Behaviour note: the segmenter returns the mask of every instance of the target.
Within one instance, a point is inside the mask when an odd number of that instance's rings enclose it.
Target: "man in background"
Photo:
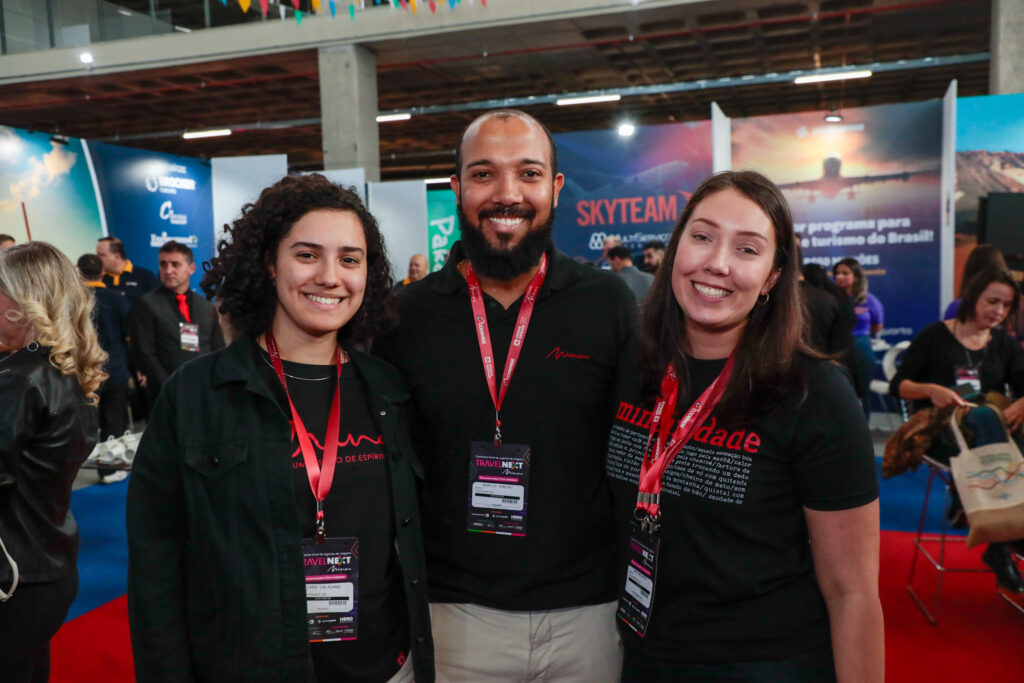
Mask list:
[[[656,273],[663,260],[666,247],[665,243],[659,240],[653,240],[644,244],[643,248],[644,260],[644,267],[646,271],[652,274]]]
[[[3,251],[15,245],[16,243],[15,239],[11,236],[7,234],[0,234],[0,251]]]
[[[190,289],[190,276],[196,271],[192,250],[177,241],[169,241],[161,247],[158,254],[160,286],[139,298],[132,307],[129,322],[137,367],[147,379],[146,387],[149,396],[155,399],[161,386],[174,371],[188,360],[224,347],[224,340],[214,307],[205,299]]]
[[[408,267],[408,276],[400,282],[395,285],[395,290],[398,290],[406,286],[423,278],[427,273],[428,266],[426,256],[422,254],[415,254],[410,259]]]
[[[160,283],[156,275],[147,269],[135,265],[127,259],[125,249],[122,241],[115,237],[104,237],[97,240],[96,253],[102,261],[104,271],[102,279],[107,288],[117,292],[126,297],[131,307],[141,296],[158,287]]]
[[[644,300],[654,281],[653,275],[642,272],[633,265],[632,256],[628,248],[622,245],[617,245],[608,250],[607,256],[613,272],[625,282],[633,292],[638,304]]]
[[[120,437],[128,427],[128,401],[130,373],[128,361],[128,320],[129,306],[126,298],[106,287],[102,280],[103,265],[100,257],[94,254],[85,254],[78,259],[77,266],[87,287],[92,291],[96,304],[93,319],[101,348],[109,355],[105,370],[109,376],[99,389],[99,415],[100,441],[106,441],[109,436]],[[111,483],[122,480],[128,476],[124,470],[97,468],[100,483]]]

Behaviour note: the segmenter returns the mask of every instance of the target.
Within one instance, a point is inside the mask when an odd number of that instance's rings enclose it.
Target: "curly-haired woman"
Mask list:
[[[98,432],[97,389],[106,376],[102,369],[107,357],[100,347],[90,318],[94,302],[74,267],[60,251],[45,242],[31,242],[0,252],[0,668],[4,682],[46,681],[49,675],[49,641],[61,625],[78,590],[76,561],[79,539],[77,526],[69,508],[72,484],[78,470],[95,445]]]
[[[317,175],[284,178],[243,209],[205,274],[201,285],[240,336],[227,348],[187,363],[170,378],[158,399],[135,461],[127,502],[130,559],[129,610],[136,672],[140,680],[351,681],[433,681],[433,660],[415,485],[420,471],[406,429],[407,396],[392,368],[355,348],[392,324],[390,268],[377,224],[354,193]]]

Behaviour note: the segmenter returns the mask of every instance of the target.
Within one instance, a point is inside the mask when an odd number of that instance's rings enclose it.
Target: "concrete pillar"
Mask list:
[[[1024,0],[992,0],[992,7],[989,92],[995,94],[1020,93],[1024,91]]]
[[[362,46],[344,46],[342,47],[320,48],[318,57],[322,124],[322,144],[324,169],[335,169],[359,167],[365,169],[365,177],[368,182],[380,182],[379,136],[376,116],[378,111],[376,61],[375,55]]]

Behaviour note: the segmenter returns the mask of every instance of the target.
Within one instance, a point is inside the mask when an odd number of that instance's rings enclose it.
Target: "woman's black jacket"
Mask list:
[[[78,528],[69,509],[72,484],[79,469],[94,447],[98,437],[97,409],[88,403],[76,378],[62,374],[49,362],[50,348],[33,344],[14,353],[0,356],[0,537],[19,568],[20,582],[43,583],[60,580],[74,570],[79,542]],[[10,566],[0,553],[0,586],[9,589],[13,575]]]
[[[299,527],[290,460],[290,423],[254,366],[251,338],[242,337],[227,348],[189,362],[174,373],[162,389],[136,456],[127,497],[129,556],[128,604],[135,669],[139,681],[314,681],[306,624],[306,600]],[[349,353],[366,385],[369,401],[389,459],[397,549],[409,613],[413,663],[417,682],[433,681],[433,655],[417,489],[422,472],[408,438],[406,411],[409,397],[389,364],[353,350]]]

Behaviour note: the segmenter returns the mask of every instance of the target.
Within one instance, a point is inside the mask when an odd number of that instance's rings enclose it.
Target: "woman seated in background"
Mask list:
[[[621,393],[609,443],[607,469],[620,530],[620,617],[625,650],[623,680],[646,682],[690,680],[881,681],[883,677],[883,619],[878,594],[879,528],[878,490],[871,439],[853,389],[840,368],[807,345],[790,209],[778,188],[761,174],[744,171],[713,174],[695,191],[677,223],[643,311],[637,381]]]
[[[1024,424],[1024,349],[1006,334],[1002,327],[1012,313],[1018,310],[1020,295],[1012,275],[1003,268],[990,267],[976,273],[967,284],[955,319],[933,323],[922,329],[902,356],[900,365],[890,384],[890,394],[912,401],[911,410],[917,410],[929,406],[966,405],[965,395],[980,395],[990,392],[1007,393],[1007,386],[1016,400],[1002,411],[1008,429],[1017,432]],[[981,559],[993,570],[1002,587],[1017,593],[1024,593],[1024,581],[1010,552],[1012,544],[990,543]],[[931,456],[947,463],[950,453],[934,446]]]
[[[958,297],[949,304],[943,316],[942,320],[952,320],[956,318],[959,307],[968,285],[973,276],[979,272],[991,268],[996,268],[1002,270],[1008,270],[1007,264],[1001,251],[993,245],[987,244],[981,244],[971,251],[964,265]]]
[[[835,282],[853,301],[856,322],[853,332],[853,341],[852,356],[857,369],[857,388],[865,416],[870,418],[870,383],[875,371],[875,356],[870,339],[883,329],[884,315],[883,307],[879,299],[868,291],[868,281],[858,261],[853,258],[845,258],[833,265],[833,275]]]
[[[355,193],[316,175],[284,178],[243,209],[204,276],[202,286],[240,335],[229,347],[186,363],[163,387],[137,453],[128,492],[129,612],[135,668],[140,680],[421,682],[433,680],[433,655],[415,478],[418,467],[406,428],[407,395],[392,367],[357,350],[356,345],[388,327],[393,319],[390,269],[378,225]]]
[[[106,377],[102,366],[108,358],[99,346],[92,322],[93,300],[71,262],[52,245],[35,240],[0,252],[0,679],[12,683],[49,680],[49,642],[63,622],[78,590],[76,562],[79,543],[78,529],[69,508],[74,477],[96,444],[98,432],[97,390]]]

